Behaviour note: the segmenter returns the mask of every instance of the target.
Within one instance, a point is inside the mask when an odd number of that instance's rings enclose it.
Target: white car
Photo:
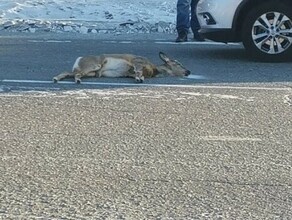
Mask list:
[[[247,51],[253,58],[264,61],[282,61],[292,56],[292,0],[200,0],[197,6],[197,14],[201,27],[200,33],[206,38],[214,41],[225,42],[242,42]]]

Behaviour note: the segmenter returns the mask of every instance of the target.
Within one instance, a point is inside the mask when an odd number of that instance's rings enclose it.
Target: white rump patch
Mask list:
[[[73,66],[72,71],[75,71],[73,70],[79,67],[79,64],[80,60],[84,57],[78,57],[75,62]]]

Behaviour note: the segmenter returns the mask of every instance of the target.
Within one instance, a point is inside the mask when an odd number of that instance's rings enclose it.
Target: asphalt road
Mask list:
[[[240,45],[196,44],[177,45],[170,43],[171,36],[152,36],[136,37],[112,36],[110,40],[104,38],[51,35],[0,36],[1,67],[0,72],[0,159],[0,219],[196,219],[292,219],[292,174],[291,169],[292,123],[291,118],[292,114],[291,63],[272,64],[251,62]],[[157,54],[160,49],[179,60],[193,71],[193,78],[148,79],[144,85],[135,85],[131,79],[86,79],[82,85],[66,84],[53,84],[50,79],[57,73],[71,67],[76,57],[85,54],[124,52],[143,55],[158,63]]]

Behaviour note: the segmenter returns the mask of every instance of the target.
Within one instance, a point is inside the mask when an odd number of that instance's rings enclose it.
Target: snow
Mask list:
[[[173,32],[175,28],[176,12],[176,0],[80,0],[76,1],[70,0],[0,0],[0,30],[15,31],[26,31],[35,32],[40,30],[45,31],[58,31],[87,33],[110,32],[108,31],[116,32]]]

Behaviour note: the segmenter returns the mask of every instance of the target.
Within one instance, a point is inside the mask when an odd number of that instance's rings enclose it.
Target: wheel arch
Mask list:
[[[251,8],[256,7],[262,3],[266,3],[269,1],[276,2],[280,2],[278,3],[284,2],[292,6],[292,1],[288,0],[243,0],[238,7],[235,13],[233,21],[232,28],[234,33],[234,37],[236,40],[237,41],[242,41],[241,37],[241,33],[243,22],[243,21]]]
[[[238,7],[235,13],[233,21],[232,28],[234,30],[235,36],[234,36],[237,41],[242,41],[241,36],[241,32],[243,24],[245,17],[248,13],[248,12],[252,7],[256,7],[257,6],[263,2],[267,2],[269,0],[243,0]]]

